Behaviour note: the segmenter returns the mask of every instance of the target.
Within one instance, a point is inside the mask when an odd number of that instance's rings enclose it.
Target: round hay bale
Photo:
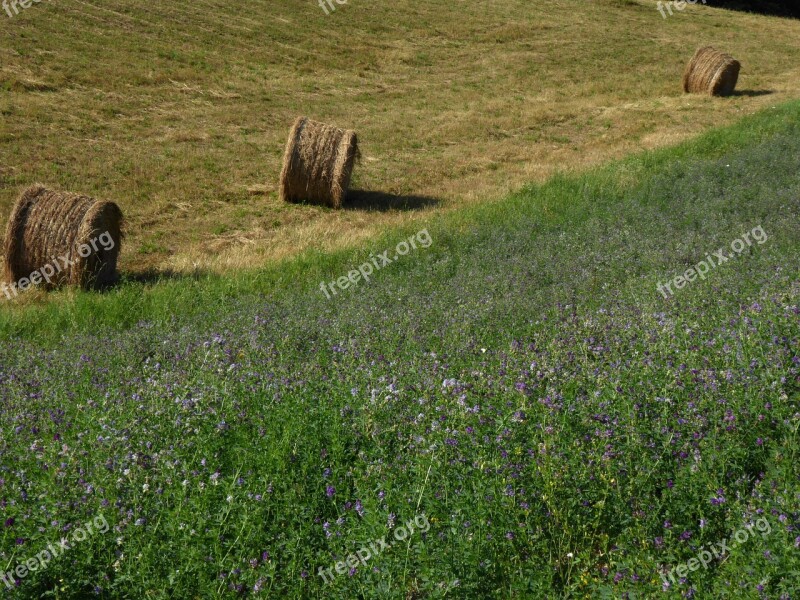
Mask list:
[[[311,120],[305,117],[298,117],[292,126],[285,151],[283,166],[280,178],[280,196],[282,200],[290,202],[307,201],[321,204],[335,208],[340,208],[346,196],[358,150],[357,134],[353,131],[341,129]]]
[[[714,96],[728,96],[733,93],[736,86],[741,64],[730,55],[717,51],[713,47],[707,46],[698,49],[686,67],[683,77],[683,88],[686,93],[702,93]]]
[[[85,289],[98,289],[116,280],[116,268],[122,237],[122,212],[115,203],[99,201],[83,195],[49,190],[40,185],[35,185],[23,191],[12,210],[5,235],[5,275],[7,283],[14,284],[36,272],[43,274],[56,271],[41,284],[44,288],[52,288],[62,284],[79,286]]]

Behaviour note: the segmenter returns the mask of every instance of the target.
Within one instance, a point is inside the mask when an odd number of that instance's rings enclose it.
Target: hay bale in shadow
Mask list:
[[[40,185],[33,185],[21,194],[11,212],[5,238],[5,275],[7,283],[14,284],[36,272],[56,271],[42,286],[49,289],[63,284],[79,286],[85,289],[96,289],[112,283],[116,278],[116,268],[122,237],[122,212],[115,203],[98,201],[83,195],[49,190]]]
[[[292,126],[285,151],[283,166],[280,178],[280,197],[285,201],[292,202],[305,201],[322,204],[334,208],[340,208],[347,193],[354,164],[358,154],[357,134],[353,131],[344,130],[311,120],[305,117],[299,117]]]
[[[686,93],[702,93],[714,96],[728,96],[733,93],[736,86],[741,64],[730,55],[717,51],[713,47],[707,46],[698,49],[686,67],[683,77],[683,88]]]

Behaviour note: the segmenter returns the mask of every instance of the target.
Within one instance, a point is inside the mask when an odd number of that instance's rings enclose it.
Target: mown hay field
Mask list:
[[[490,2],[351,0],[328,15],[312,0],[158,3],[141,0],[61,1],[36,4],[12,17],[0,12],[0,216],[5,220],[20,189],[35,182],[118,202],[126,216],[128,237],[121,259],[122,272],[207,270],[220,272],[253,267],[311,248],[330,250],[363,240],[391,226],[423,219],[430,213],[500,198],[529,181],[540,181],[558,170],[583,168],[636,150],[669,144],[799,95],[800,22],[695,5],[664,19],[651,1],[497,0]],[[354,172],[349,211],[280,203],[278,183],[287,130],[300,114],[358,132],[364,158]],[[682,70],[696,48],[708,43],[737,57],[743,64],[737,95],[726,99],[686,96],[681,89]]]

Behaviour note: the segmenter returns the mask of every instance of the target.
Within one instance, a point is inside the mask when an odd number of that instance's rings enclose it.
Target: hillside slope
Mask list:
[[[672,143],[799,94],[800,22],[716,9],[698,4],[663,20],[654,2],[626,0],[495,0],[486,2],[351,0],[327,15],[313,0],[153,2],[142,0],[63,0],[36,4],[10,18],[0,12],[0,217],[4,220],[19,189],[36,181],[119,201],[128,217],[128,238],[122,259],[125,272],[247,268],[310,248],[331,249],[365,239],[390,226],[424,219],[428,210],[446,210],[501,197],[530,181],[542,181],[556,170],[598,164],[637,149]],[[293,119],[300,114],[359,130],[365,157],[356,172],[354,186],[370,193],[355,195],[356,209],[333,213],[318,208],[281,205],[275,191],[285,139]],[[738,96],[724,100],[684,96],[679,88],[683,66],[697,46],[709,43],[725,48],[744,63]]]
[[[0,560],[6,572],[88,522],[107,521],[109,531],[96,533],[7,592],[13,598],[32,598],[56,588],[58,598],[234,598],[520,598],[791,598],[799,588],[800,453],[800,103],[794,102],[674,150],[639,156],[576,178],[557,178],[496,203],[425,223],[426,231],[394,232],[374,246],[294,266],[288,281],[261,274],[236,294],[232,279],[176,280],[145,290],[133,285],[59,305],[39,336],[6,337],[0,345]],[[393,262],[346,289],[320,289],[384,253]],[[723,544],[722,555],[682,576],[704,547]],[[350,568],[340,564],[370,544],[381,549]],[[417,248],[394,260],[412,234]]]

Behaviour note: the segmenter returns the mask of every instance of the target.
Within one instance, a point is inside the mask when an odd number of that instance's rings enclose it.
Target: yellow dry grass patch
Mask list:
[[[0,216],[7,216],[19,189],[35,181],[119,202],[127,217],[128,231],[121,269],[223,270],[254,267],[308,248],[332,249],[363,240],[388,226],[424,219],[429,211],[453,210],[466,203],[494,200],[532,180],[539,182],[560,169],[582,169],[637,150],[671,144],[800,94],[800,22],[692,5],[664,20],[652,1],[498,0],[487,2],[440,0],[351,0],[327,17],[314,1],[230,2],[221,0],[157,3],[140,0],[64,1],[38,4],[15,17],[0,19]],[[363,158],[354,173],[351,189],[372,191],[352,209],[337,211],[279,203],[276,193],[287,129],[298,114],[358,132]],[[725,99],[688,96],[681,91],[682,70],[696,48],[709,43],[742,61],[738,95]]]

